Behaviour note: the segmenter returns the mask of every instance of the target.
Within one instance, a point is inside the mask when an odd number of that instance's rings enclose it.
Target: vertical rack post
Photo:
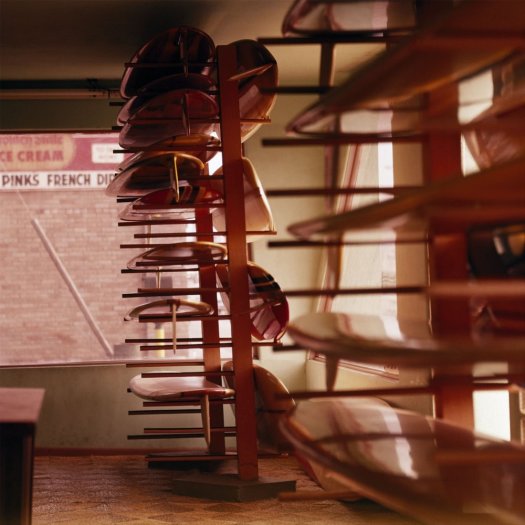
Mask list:
[[[223,165],[226,225],[229,268],[230,302],[232,346],[232,357],[235,376],[238,468],[239,477],[243,480],[254,480],[258,478],[257,444],[251,336],[251,324],[249,312],[249,291],[248,282],[243,170],[241,144],[238,81],[234,78],[237,72],[237,59],[235,46],[230,45],[217,47]]]
[[[210,232],[210,235],[201,237],[202,241],[213,241],[213,237],[211,233],[213,230],[213,223],[209,209],[197,209],[195,210],[196,220],[196,230],[200,233],[205,233]],[[221,359],[219,346],[215,347],[203,346],[203,352],[204,370],[207,372],[220,372],[221,368]],[[203,343],[210,343],[219,342],[220,337],[219,322],[217,319],[201,320],[202,334]],[[214,267],[208,265],[199,267],[199,282],[201,287],[210,289],[216,286],[216,280]],[[209,451],[211,455],[218,454],[223,455],[225,452],[225,437],[223,433],[213,432],[211,438],[209,445]],[[223,405],[213,404],[210,407],[210,423],[212,428],[220,427],[224,427],[224,420]],[[217,296],[216,292],[207,291],[201,293],[201,301],[211,305],[217,313]],[[217,374],[211,374],[206,376],[207,380],[220,384],[222,380],[221,376]]]
[[[465,234],[461,232],[452,234],[440,231],[440,222],[435,222],[431,225],[435,238],[429,247],[430,267],[430,281],[461,279],[467,279],[467,255]],[[423,145],[424,155],[424,170],[427,180],[432,182],[461,173],[461,133],[451,133],[447,134],[431,133]],[[440,335],[461,334],[468,334],[470,330],[470,318],[468,301],[464,299],[446,299],[438,298],[431,301],[432,325],[435,333]],[[473,427],[474,421],[472,390],[469,386],[447,384],[447,387],[441,389],[435,397],[435,416]],[[457,85],[452,84],[428,94],[430,111],[434,105],[439,106],[441,97],[458,99]],[[465,370],[465,374],[470,374],[470,370]]]

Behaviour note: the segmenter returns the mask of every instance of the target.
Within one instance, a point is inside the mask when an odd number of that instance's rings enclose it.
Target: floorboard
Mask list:
[[[329,500],[281,502],[275,498],[250,502],[226,502],[175,495],[172,490],[172,480],[185,475],[192,470],[180,470],[150,469],[142,456],[100,456],[70,457],[40,456],[35,458],[35,471],[33,501],[33,525],[77,525],[110,524],[139,525],[186,524],[205,525],[209,524],[222,525],[247,524],[251,525],[292,524],[413,525],[417,522],[388,510],[368,500],[350,503]],[[260,459],[260,475],[275,478],[297,480],[297,490],[321,490],[304,473],[294,458]],[[235,462],[228,461],[217,467],[217,472],[235,472]]]

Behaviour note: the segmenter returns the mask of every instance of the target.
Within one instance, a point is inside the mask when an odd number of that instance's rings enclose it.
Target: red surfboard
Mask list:
[[[289,321],[289,311],[287,299],[282,291],[271,275],[259,266],[252,262],[248,262],[248,271],[249,285],[251,330],[252,336],[259,340],[278,340],[284,335]],[[225,288],[229,288],[228,265],[218,263],[215,267],[219,284]],[[229,311],[229,297],[224,291],[221,295],[225,308]]]

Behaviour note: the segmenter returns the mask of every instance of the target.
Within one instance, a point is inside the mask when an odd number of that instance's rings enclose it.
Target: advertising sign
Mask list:
[[[114,175],[117,167],[123,158],[123,154],[114,152],[119,149],[117,133],[29,133],[27,134],[0,134],[0,190],[45,190],[100,189],[106,187]]]

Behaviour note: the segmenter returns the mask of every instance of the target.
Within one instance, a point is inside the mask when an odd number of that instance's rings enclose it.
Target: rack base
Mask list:
[[[240,502],[274,498],[281,492],[294,492],[296,489],[296,480],[285,480],[263,477],[253,481],[246,481],[242,480],[235,474],[192,473],[185,476],[174,480],[174,492],[179,495],[218,500]]]

